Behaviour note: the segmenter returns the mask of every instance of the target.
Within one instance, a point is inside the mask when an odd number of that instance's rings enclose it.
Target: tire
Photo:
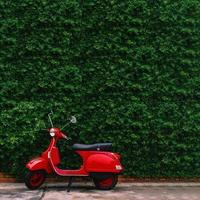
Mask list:
[[[46,172],[42,170],[37,170],[35,171],[30,171],[26,174],[25,179],[24,181],[26,186],[30,189],[33,190],[37,189],[42,185],[46,178]]]
[[[118,175],[114,174],[112,174],[108,177],[103,179],[95,178],[93,178],[93,181],[97,189],[104,190],[109,190],[113,189],[116,185],[118,181]]]

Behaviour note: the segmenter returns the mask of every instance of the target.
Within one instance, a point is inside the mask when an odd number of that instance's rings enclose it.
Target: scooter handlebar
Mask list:
[[[69,140],[69,139],[66,135],[62,133],[62,137],[67,140]]]

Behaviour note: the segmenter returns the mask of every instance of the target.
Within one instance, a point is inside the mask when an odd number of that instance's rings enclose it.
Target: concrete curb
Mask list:
[[[120,186],[127,187],[200,187],[200,183],[194,183],[190,182],[186,183],[170,183],[172,182],[164,183],[163,183],[145,182],[143,183],[121,183],[117,184]],[[24,183],[0,183],[0,190],[20,190],[27,189]],[[41,189],[43,188],[54,187],[66,187],[67,189],[67,183],[60,182],[62,183],[44,183]],[[91,182],[82,182],[84,183],[79,182],[75,182],[72,187],[75,186],[75,187],[80,186],[91,186],[94,184]]]
[[[73,183],[71,190],[68,194],[67,189],[67,183],[52,183],[46,183],[40,188],[36,190],[31,190],[27,189],[23,183],[0,183],[0,199],[3,200],[54,200],[61,200],[65,199],[70,200],[80,200],[84,199],[91,200],[123,200],[121,199],[130,200],[192,200],[200,200],[200,183],[190,183],[192,182],[182,183],[184,182],[174,183],[170,182],[166,183],[145,182],[141,183],[137,182],[133,183],[119,183],[115,189],[107,191],[97,190],[94,186],[92,182],[77,182]]]

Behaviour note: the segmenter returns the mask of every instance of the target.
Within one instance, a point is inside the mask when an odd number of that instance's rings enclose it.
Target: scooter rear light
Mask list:
[[[123,169],[121,165],[116,165],[115,168],[116,166],[116,170],[122,170]]]

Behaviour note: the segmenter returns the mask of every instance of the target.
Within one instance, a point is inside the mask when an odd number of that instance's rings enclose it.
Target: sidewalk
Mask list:
[[[70,200],[84,200],[82,199],[92,200],[96,199],[101,200],[200,200],[200,183],[137,183],[119,183],[115,189],[110,191],[101,191],[95,189],[92,183],[88,182],[81,183],[74,183],[69,194],[67,191],[67,183],[47,183],[43,185],[40,189],[32,191],[27,189],[23,183],[0,183],[0,200],[9,200],[13,199],[18,200],[61,200],[65,199]]]

